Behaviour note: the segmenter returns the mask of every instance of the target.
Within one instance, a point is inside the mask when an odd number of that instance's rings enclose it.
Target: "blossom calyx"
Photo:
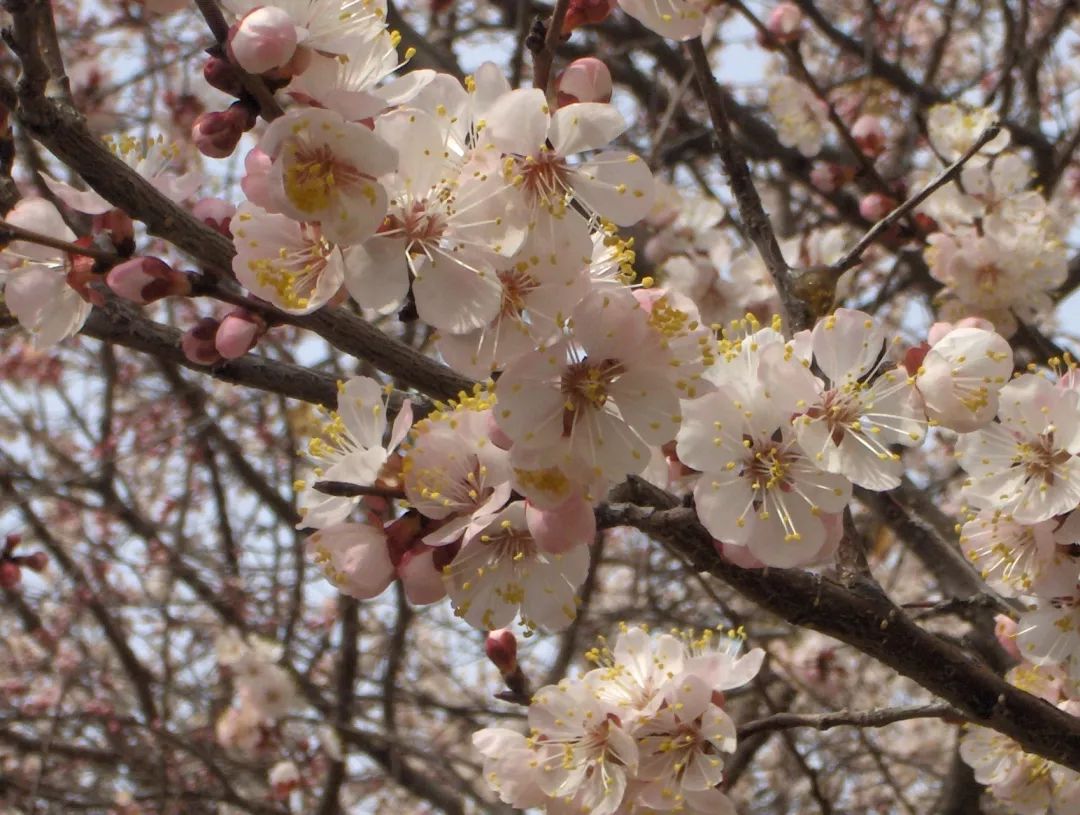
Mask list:
[[[202,319],[184,333],[181,338],[181,348],[186,358],[196,364],[209,366],[215,364],[222,359],[215,346],[215,338],[220,322],[212,317],[207,317]]]

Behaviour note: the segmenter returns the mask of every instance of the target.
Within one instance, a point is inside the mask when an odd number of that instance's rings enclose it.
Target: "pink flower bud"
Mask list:
[[[554,509],[544,510],[529,504],[526,508],[526,521],[529,531],[537,545],[546,552],[556,554],[568,551],[578,545],[591,543],[595,539],[596,529],[595,517],[592,505],[583,498],[576,494]]]
[[[250,12],[229,32],[228,47],[231,58],[246,71],[253,74],[260,74],[282,66],[289,62],[296,50],[298,42],[296,25],[290,15],[282,9],[274,6],[264,6]]]
[[[48,562],[48,556],[43,552],[39,551],[18,558],[19,564],[35,572],[42,572],[47,568]]]
[[[1022,660],[1023,658],[1016,641],[1018,629],[1018,624],[1006,615],[1002,614],[995,615],[995,635],[1000,645],[1009,655],[1018,660]]]
[[[215,345],[215,338],[219,325],[219,321],[210,317],[202,319],[184,333],[181,339],[181,348],[186,358],[196,364],[208,366],[213,365],[221,360],[221,356],[217,351]]]
[[[512,630],[504,628],[489,632],[485,641],[485,652],[488,658],[498,669],[501,675],[506,676],[512,675],[518,670],[517,655],[517,643],[516,638]]]
[[[225,158],[232,154],[244,133],[254,125],[255,119],[248,108],[240,103],[235,103],[223,112],[210,111],[199,115],[192,128],[192,139],[200,152],[211,158]]]
[[[209,85],[229,95],[239,97],[244,91],[237,68],[227,60],[211,55],[204,66],[203,71],[204,78]]]
[[[882,154],[886,148],[886,136],[880,120],[877,116],[865,114],[857,119],[851,128],[851,134],[862,151],[868,156],[873,158]]]
[[[801,37],[802,13],[794,3],[788,2],[782,2],[773,9],[766,23],[766,27],[774,39],[782,43],[791,43],[796,41]]]
[[[578,102],[594,102],[605,103],[610,101],[613,88],[610,71],[601,60],[591,57],[586,57],[572,61],[557,79],[557,103],[559,107]]]
[[[434,550],[430,547],[420,545],[405,553],[397,567],[397,573],[403,584],[408,601],[417,605],[424,605],[437,602],[447,595],[441,572],[433,563]]]
[[[21,571],[18,565],[11,561],[2,561],[0,564],[0,588],[10,589],[16,587],[21,581]]]
[[[240,183],[241,188],[248,200],[270,212],[280,211],[274,204],[274,199],[269,187],[269,176],[273,161],[269,154],[256,147],[248,152],[244,160],[245,174]]]
[[[890,213],[898,204],[892,197],[881,193],[875,192],[867,195],[860,201],[859,210],[862,217],[869,221],[875,222],[880,220]]]
[[[827,193],[835,191],[854,178],[854,169],[838,164],[827,162],[815,164],[810,173],[810,179],[816,188]]]
[[[957,326],[952,323],[946,322],[935,322],[928,331],[927,340],[929,346],[935,345],[949,333],[954,330]],[[992,326],[989,330],[993,330]]]
[[[185,296],[191,293],[191,280],[185,273],[177,271],[160,259],[153,257],[136,257],[116,265],[109,272],[106,278],[106,283],[115,294],[138,304],[147,304],[169,296]]]
[[[237,209],[234,205],[221,199],[213,198],[204,198],[195,203],[192,209],[192,214],[197,218],[212,228],[228,237],[231,237],[230,222]]]
[[[215,336],[215,348],[224,359],[234,359],[242,356],[252,349],[267,329],[265,321],[257,315],[243,308],[236,308],[221,321]]]

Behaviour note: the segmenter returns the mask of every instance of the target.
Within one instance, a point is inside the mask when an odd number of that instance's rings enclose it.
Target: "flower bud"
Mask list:
[[[188,6],[188,0],[138,0],[145,8],[149,12],[155,14],[164,15],[176,12]]]
[[[572,61],[557,79],[557,103],[559,107],[578,102],[594,102],[605,103],[610,101],[613,88],[611,74],[605,63],[593,57],[586,57]]]
[[[897,201],[890,196],[881,193],[875,192],[867,195],[860,201],[859,210],[862,217],[869,221],[874,222],[881,220],[891,212],[897,205]]]
[[[48,564],[48,557],[45,552],[38,551],[19,558],[19,564],[39,573],[46,569]]]
[[[253,74],[261,74],[284,65],[292,58],[298,43],[296,26],[291,16],[283,9],[273,6],[264,6],[249,12],[236,26],[229,31],[228,50],[233,61],[246,71]]]
[[[241,188],[248,200],[258,206],[271,212],[281,212],[274,204],[274,199],[269,187],[269,176],[273,161],[269,154],[256,147],[248,152],[244,161],[245,174],[240,183]]]
[[[446,596],[446,590],[441,571],[433,563],[434,549],[424,545],[419,545],[405,553],[397,567],[397,573],[402,582],[407,597],[410,602],[417,605],[424,605],[437,602]]]
[[[209,226],[227,237],[231,237],[230,224],[231,220],[237,208],[232,204],[221,199],[213,198],[203,198],[194,204],[191,211],[194,216]]]
[[[851,128],[852,136],[863,153],[872,158],[879,156],[886,150],[886,136],[880,120],[877,116],[864,114],[855,121]]]
[[[815,164],[810,173],[810,180],[816,188],[826,193],[834,192],[853,179],[855,172],[854,168],[830,162]]]
[[[237,68],[227,60],[220,57],[211,56],[204,65],[203,72],[204,78],[209,85],[229,95],[237,97],[242,96],[244,89]]]
[[[208,366],[213,365],[221,360],[221,356],[217,351],[215,345],[215,338],[220,322],[210,316],[202,319],[183,334],[181,340],[181,348],[186,358],[196,364]]]
[[[489,632],[485,641],[485,652],[488,658],[498,669],[503,677],[512,675],[518,670],[517,653],[517,643],[516,638],[512,630],[505,628]]]
[[[200,115],[196,120],[192,128],[192,139],[200,152],[211,158],[224,158],[230,156],[235,149],[244,133],[254,126],[255,118],[247,107],[240,103],[235,103],[223,112],[207,112]]]
[[[1000,645],[1009,655],[1018,660],[1022,660],[1023,658],[1016,641],[1018,629],[1018,624],[1006,615],[999,614],[994,617],[995,623],[995,635]]]
[[[0,588],[11,589],[17,586],[21,581],[21,570],[17,564],[8,560],[0,562]]]
[[[259,316],[243,308],[236,308],[221,321],[215,336],[215,348],[224,359],[234,359],[242,356],[252,349],[267,330],[266,322]]]
[[[773,9],[766,23],[766,27],[774,39],[782,43],[791,43],[796,41],[801,37],[802,13],[794,3],[788,2],[782,2]]]
[[[613,0],[570,0],[562,27],[562,35],[567,36],[575,29],[583,25],[600,23],[608,17],[616,4]]]
[[[5,556],[10,554],[22,541],[22,537],[20,533],[11,532],[6,535],[2,552]]]
[[[183,296],[191,294],[191,282],[187,274],[176,270],[160,259],[153,257],[137,257],[116,265],[109,272],[106,278],[106,283],[115,294],[138,304],[147,304],[169,296]]]

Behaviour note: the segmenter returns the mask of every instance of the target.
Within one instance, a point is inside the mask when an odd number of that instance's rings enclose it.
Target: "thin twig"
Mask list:
[[[998,123],[994,123],[983,131],[974,143],[957,159],[916,194],[909,198],[871,227],[857,243],[830,267],[835,273],[840,274],[857,265],[861,257],[877,238],[941,187],[950,182],[957,176],[967,162],[1000,132],[1002,126]]]
[[[737,736],[741,739],[755,733],[807,727],[821,731],[843,726],[876,728],[911,719],[938,718],[958,723],[966,718],[963,713],[946,703],[921,705],[860,711],[843,710],[821,714],[780,713],[747,722],[739,726]]]
[[[545,94],[550,96],[550,90],[551,71],[556,50],[562,37],[561,31],[569,5],[569,0],[557,0],[552,14],[547,24],[545,36],[541,47],[533,52],[533,86],[542,90]]]

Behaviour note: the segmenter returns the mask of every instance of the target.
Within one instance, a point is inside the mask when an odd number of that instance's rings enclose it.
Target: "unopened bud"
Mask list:
[[[16,533],[8,533],[5,537],[2,553],[6,555],[10,554],[22,541],[22,537],[20,533]]]
[[[234,359],[242,356],[252,349],[267,329],[266,322],[257,315],[243,308],[238,308],[229,313],[221,322],[215,336],[215,348],[224,359]]]
[[[878,221],[882,219],[892,211],[897,206],[897,202],[892,197],[881,193],[875,192],[867,195],[860,201],[859,210],[862,217],[869,221]]]
[[[293,56],[298,44],[297,29],[292,17],[283,9],[273,6],[263,6],[250,12],[229,32],[228,47],[231,58],[244,70],[253,74],[260,74],[284,66]]]
[[[0,563],[0,588],[9,589],[16,587],[21,581],[21,571],[19,566],[14,562],[5,560]]]
[[[766,23],[766,27],[774,39],[782,43],[791,43],[796,41],[800,38],[802,31],[802,11],[792,2],[782,2],[773,9]]]
[[[169,296],[185,296],[191,294],[191,281],[187,274],[176,270],[160,259],[153,257],[137,257],[114,266],[107,275],[106,282],[110,289],[119,296],[138,304],[147,304]]]
[[[886,150],[886,137],[880,119],[876,116],[865,114],[858,118],[852,126],[851,133],[859,147],[868,157],[875,158]]]
[[[231,237],[230,224],[231,220],[237,208],[232,204],[221,199],[213,198],[202,198],[192,206],[192,214],[204,223],[227,237]]]
[[[181,339],[181,348],[186,358],[196,364],[208,366],[213,365],[220,361],[221,357],[215,346],[215,339],[220,322],[210,316],[202,319],[184,333]]]
[[[611,74],[605,63],[593,57],[584,57],[571,62],[557,80],[557,103],[559,107],[578,102],[596,102],[605,103],[610,101],[613,88]]]
[[[583,25],[600,23],[608,17],[616,4],[613,0],[570,0],[562,27],[562,35],[567,36],[575,29]]]
[[[47,568],[48,562],[48,556],[43,552],[39,551],[20,557],[20,564],[30,569],[35,572],[42,572]]]
[[[233,104],[224,112],[211,111],[201,114],[196,120],[192,128],[192,139],[200,152],[211,158],[224,158],[230,156],[235,149],[244,133],[254,126],[255,118],[246,106],[238,102]]]
[[[512,675],[518,670],[516,637],[512,630],[505,628],[489,632],[485,641],[485,652],[487,657],[497,668],[504,677]]]
[[[269,187],[269,176],[273,162],[269,154],[256,147],[249,151],[246,156],[244,162],[245,175],[240,182],[241,189],[248,200],[268,211],[278,211],[273,204],[273,195]]]
[[[204,65],[203,72],[204,78],[209,85],[229,95],[237,97],[241,96],[244,90],[237,68],[227,60],[220,57],[211,56]]]
[[[1009,655],[1018,660],[1024,659],[1016,641],[1018,630],[1018,625],[1014,620],[1003,614],[999,614],[994,617],[995,623],[995,635],[1000,645]]]
[[[810,176],[811,183],[818,189],[826,193],[834,192],[853,179],[855,172],[854,168],[830,162],[815,164],[811,171]]]

